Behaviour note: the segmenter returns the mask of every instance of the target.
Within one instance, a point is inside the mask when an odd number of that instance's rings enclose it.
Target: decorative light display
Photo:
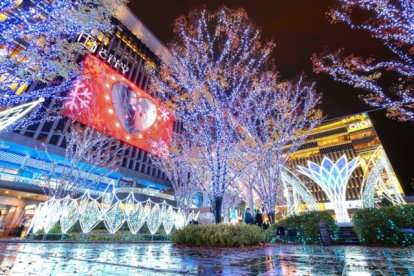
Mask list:
[[[299,215],[299,205],[302,201],[306,204],[306,208],[310,210],[319,210],[318,206],[317,201],[312,194],[295,174],[285,167],[282,167],[281,178],[283,184],[284,192],[286,196],[287,206],[287,216],[294,215]]]
[[[199,9],[177,19],[174,30],[174,40],[169,49],[175,62],[161,65],[158,72],[153,73],[150,90],[158,92],[168,103],[178,120],[183,122],[182,132],[177,134],[179,140],[188,140],[192,147],[192,154],[202,175],[201,183],[203,190],[207,191],[215,208],[215,217],[217,224],[221,219],[221,208],[226,190],[235,183],[251,161],[244,162],[244,157],[239,148],[247,137],[246,126],[253,117],[250,113],[259,105],[255,102],[263,103],[262,93],[268,91],[276,92],[275,85],[277,73],[268,71],[267,63],[275,44],[271,42],[261,43],[260,32],[251,22],[243,9],[234,10],[224,7],[212,12],[203,9]],[[312,93],[310,95],[286,89],[285,96],[297,97],[297,104],[302,96],[312,100],[302,106],[306,111],[318,97],[312,92],[312,85],[292,86],[298,90],[302,89]],[[289,137],[283,137],[287,141],[293,137],[295,126],[293,126]],[[288,112],[290,115],[296,106],[292,104]],[[308,118],[302,117],[302,121],[306,124]],[[261,110],[267,108],[262,105]],[[273,205],[270,201],[267,206]]]
[[[353,159],[349,162],[348,161],[346,155],[342,155],[335,163],[326,156],[323,159],[321,165],[318,165],[308,160],[308,168],[302,166],[298,166],[298,171],[310,178],[322,188],[333,206],[335,213],[337,222],[350,222],[350,218],[348,214],[346,203],[346,188],[351,175],[355,169],[359,166],[359,161],[358,157]]]
[[[334,79],[368,91],[372,94],[362,96],[370,106],[388,108],[389,116],[403,120],[414,120],[414,85],[413,81],[414,71],[414,58],[413,54],[414,44],[414,7],[411,0],[400,0],[396,1],[386,0],[339,0],[337,8],[331,10],[330,14],[333,22],[342,22],[354,29],[367,31],[371,37],[381,40],[384,44],[394,55],[391,59],[378,61],[373,58],[365,58],[354,56],[343,57],[343,50],[327,54],[313,55],[314,72],[324,72],[330,74]],[[392,86],[384,87],[381,77],[388,71],[392,71],[398,76]],[[364,20],[354,20],[352,15],[357,12],[369,16]]]
[[[193,204],[194,198],[196,193],[202,190],[200,183],[200,173],[197,167],[192,163],[191,156],[191,147],[187,142],[189,141],[178,141],[176,136],[173,136],[171,140],[171,151],[167,159],[164,155],[153,156],[151,160],[153,165],[164,172],[171,184],[174,190],[175,199],[179,208],[184,211],[185,214],[188,214]]]
[[[82,75],[83,77],[75,84],[63,106],[62,114],[110,135],[127,143],[150,152],[164,157],[168,155],[169,147],[169,141],[171,137],[174,119],[173,114],[164,107],[155,99],[151,97],[141,89],[128,80],[109,66],[92,55],[88,55],[85,59]]]
[[[25,116],[41,103],[45,100],[43,98],[39,98],[39,99],[32,102],[27,103],[16,106],[15,107],[0,111],[0,131],[2,131],[6,129],[20,119]]]
[[[70,195],[78,194],[80,189],[84,189],[90,187],[90,185],[102,183],[111,172],[115,172],[118,168],[120,160],[117,156],[124,150],[119,141],[89,127],[81,127],[73,124],[70,129],[65,135],[66,143],[64,160],[60,162],[53,161],[49,154],[45,145],[45,151],[38,150],[38,154],[42,160],[47,160],[50,162],[38,162],[37,167],[41,166],[42,171],[39,176],[44,184],[45,193],[52,197],[60,199]]]
[[[125,4],[126,0],[73,1],[59,0],[47,1],[41,0],[25,1],[3,0],[0,6],[1,21],[0,28],[0,67],[1,85],[0,106],[12,107],[42,97],[47,100],[61,98],[68,87],[76,77],[80,68],[80,64],[76,62],[77,55],[86,53],[86,49],[76,39],[79,33],[102,32],[110,32],[113,26],[111,20],[113,15],[121,5]],[[34,122],[40,120],[45,120],[46,116],[42,115],[57,116],[58,108],[44,113],[40,116],[34,116],[40,114],[31,114],[25,123]],[[47,88],[42,88],[43,85],[24,93],[24,89],[34,82],[48,83]],[[23,90],[16,90],[16,87],[23,87]],[[56,81],[59,77],[63,81]],[[19,122],[21,126],[24,122]]]
[[[405,203],[400,191],[398,181],[392,172],[392,168],[390,163],[382,146],[379,146],[373,154],[368,163],[369,170],[365,173],[363,183],[361,189],[361,197],[364,208],[371,208],[378,207],[377,201],[379,196],[385,197],[391,204],[396,205]]]
[[[137,234],[145,222],[151,234],[155,234],[162,224],[167,235],[170,234],[174,227],[180,229],[192,221],[198,219],[199,213],[190,212],[187,216],[181,209],[178,209],[164,202],[160,203],[155,203],[148,199],[147,201],[141,202],[136,199],[133,192],[130,192],[125,199],[119,199],[116,190],[111,183],[99,197],[93,197],[88,189],[85,190],[83,195],[77,198],[73,198],[69,195],[62,199],[52,198],[38,206],[29,228],[33,233],[37,233],[42,229],[46,234],[59,222],[62,235],[68,233],[75,224],[79,222],[83,233],[87,234],[95,228],[99,223],[103,221],[107,230],[111,234],[115,234],[126,223],[132,234]],[[112,200],[108,206],[108,198]]]
[[[301,78],[296,82],[286,82],[282,83],[272,82],[277,77],[269,74],[270,80],[268,88],[262,91],[256,99],[250,104],[245,118],[248,123],[244,124],[244,130],[246,134],[244,141],[245,146],[244,150],[248,156],[247,161],[254,160],[255,171],[251,172],[254,178],[253,185],[265,207],[266,211],[273,221],[275,209],[278,199],[281,195],[281,176],[282,166],[287,164],[291,155],[302,145],[309,133],[321,121],[321,114],[316,108],[320,98],[315,91],[313,82],[308,84]]]

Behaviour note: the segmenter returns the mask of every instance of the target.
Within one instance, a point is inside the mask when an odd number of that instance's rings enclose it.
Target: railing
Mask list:
[[[144,188],[124,187],[120,187],[115,190],[119,193],[128,193],[132,191],[136,193],[142,194],[169,200],[174,201],[175,197],[171,195],[160,192],[158,190],[149,188]],[[0,180],[8,182],[16,182],[24,184],[32,185],[36,185],[40,187],[44,187],[46,185],[44,181],[30,178],[16,175],[11,175],[6,173],[0,172]],[[91,194],[98,196],[103,193],[100,191],[91,190]],[[79,191],[83,191],[80,188]]]

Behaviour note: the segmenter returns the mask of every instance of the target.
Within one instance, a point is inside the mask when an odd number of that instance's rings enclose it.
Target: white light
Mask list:
[[[347,185],[351,175],[355,169],[359,166],[359,162],[358,157],[353,159],[349,163],[347,160],[346,155],[342,155],[335,163],[326,156],[323,159],[321,165],[318,165],[308,160],[308,168],[299,166],[299,172],[307,176],[320,186],[327,196],[333,206],[335,213],[337,222],[350,222],[350,218],[348,212],[346,202],[346,195]]]
[[[288,208],[287,213],[288,217],[290,215],[299,214],[300,202],[296,202],[296,198],[294,194],[298,194],[303,202],[306,203],[307,208],[311,210],[319,210],[319,208],[316,200],[312,194],[295,174],[284,167],[282,167],[281,178],[284,190],[283,190],[286,195],[287,206]]]
[[[364,208],[371,208],[378,207],[375,202],[380,194],[387,199],[394,205],[403,204],[405,201],[401,194],[398,181],[395,177],[390,163],[382,146],[379,146],[372,155],[366,166],[370,169],[365,172],[361,192],[362,190],[361,197]]]
[[[45,100],[41,97],[40,99],[27,103],[20,105],[7,109],[0,111],[0,131],[4,130],[6,128],[14,123],[23,117],[31,111],[42,102]]]
[[[114,113],[113,109],[109,109],[108,111],[111,115],[112,114]]]
[[[152,235],[155,234],[162,224],[167,235],[171,232],[173,228],[180,229],[193,219],[197,219],[199,213],[195,214],[193,210],[187,217],[183,211],[168,204],[164,201],[161,203],[154,203],[149,199],[141,203],[135,199],[133,191],[125,199],[121,200],[116,197],[116,190],[111,182],[99,198],[91,197],[89,190],[85,190],[83,195],[79,198],[72,198],[68,196],[63,199],[52,198],[38,206],[29,229],[36,233],[42,229],[47,233],[56,224],[60,222],[61,233],[68,233],[71,228],[79,221],[83,233],[88,233],[92,230],[102,221],[103,221],[109,233],[115,234],[126,222],[132,234],[137,234],[145,222]]]

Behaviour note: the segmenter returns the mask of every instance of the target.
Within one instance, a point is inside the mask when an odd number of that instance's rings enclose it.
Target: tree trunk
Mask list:
[[[270,224],[273,224],[275,221],[275,212],[271,212],[267,214],[270,221]]]
[[[253,185],[251,184],[249,185],[248,194],[248,207],[251,209],[249,210],[253,210]]]
[[[216,197],[214,198],[215,202],[215,223],[218,224],[221,222],[221,217],[222,201],[223,197]]]

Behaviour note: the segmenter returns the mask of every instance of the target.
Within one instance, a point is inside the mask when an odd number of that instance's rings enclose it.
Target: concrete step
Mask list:
[[[358,245],[359,243],[356,232],[354,231],[353,227],[347,226],[340,226],[339,229],[339,238],[337,242],[337,244],[344,245]]]

